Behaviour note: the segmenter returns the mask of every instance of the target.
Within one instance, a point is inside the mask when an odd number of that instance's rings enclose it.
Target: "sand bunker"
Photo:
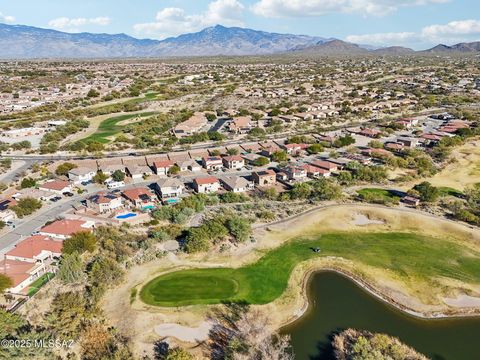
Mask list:
[[[207,340],[211,329],[213,324],[208,321],[204,321],[197,327],[188,327],[173,323],[167,323],[156,326],[154,330],[159,336],[164,337],[173,337],[181,341],[185,342],[198,343]]]

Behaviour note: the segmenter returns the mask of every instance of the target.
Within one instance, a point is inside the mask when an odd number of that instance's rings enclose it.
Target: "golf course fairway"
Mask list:
[[[468,246],[461,246],[463,242],[409,233],[363,233],[347,232],[322,234],[307,238],[294,239],[277,248],[268,251],[257,261],[239,268],[207,268],[182,270],[161,275],[148,282],[140,291],[140,296],[143,302],[150,305],[169,307],[203,304],[216,304],[226,301],[245,301],[252,304],[266,304],[278,298],[286,290],[289,278],[295,266],[303,261],[314,258],[330,256],[339,257],[379,269],[388,269],[389,273],[404,279],[414,279],[426,285],[431,284],[438,278],[447,278],[470,284],[480,284],[480,252]],[[321,250],[318,254],[311,249],[319,246]]]

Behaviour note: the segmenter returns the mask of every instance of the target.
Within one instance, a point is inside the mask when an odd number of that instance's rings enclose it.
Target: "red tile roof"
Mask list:
[[[214,183],[219,182],[218,178],[217,178],[213,176],[209,176],[211,177],[206,177],[196,178],[195,177],[194,182],[199,185],[211,184]]]
[[[87,222],[80,220],[71,220],[65,219],[63,220],[58,220],[50,224],[43,227],[40,231],[44,233],[60,235],[71,235],[78,232],[90,231],[91,230],[85,227],[81,227]]]
[[[175,163],[169,160],[160,160],[162,161],[157,161],[153,162],[153,166],[158,169],[159,168],[165,168],[172,167],[174,164]]]
[[[53,240],[47,236],[40,235],[36,235],[27,238],[18,243],[16,247],[6,253],[7,257],[8,255],[12,256],[32,259],[40,254],[42,250],[49,251],[55,253],[60,254],[63,246],[63,242]]]
[[[122,193],[125,197],[131,200],[135,200],[139,199],[141,195],[146,195],[151,196],[151,193],[148,188],[134,188],[136,189],[132,189],[124,190]]]
[[[329,170],[337,169],[338,167],[338,165],[334,163],[328,161],[318,160],[320,161],[316,161],[312,162],[312,166],[313,164],[314,166]]]
[[[242,156],[238,155],[234,155],[230,156],[227,156],[223,158],[224,160],[228,162],[237,161],[243,161],[243,160]]]
[[[45,189],[60,191],[69,186],[69,182],[67,181],[59,180],[55,180],[53,181],[47,182],[41,185],[40,188]]]
[[[28,273],[39,264],[22,261],[6,259],[0,262],[0,273],[4,274],[10,278],[13,282],[13,287],[15,287],[25,280],[29,278],[30,274]]]

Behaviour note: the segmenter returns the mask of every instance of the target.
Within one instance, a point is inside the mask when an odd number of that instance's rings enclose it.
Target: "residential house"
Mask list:
[[[176,165],[179,167],[181,172],[188,171],[197,172],[195,171],[200,171],[202,167],[194,160],[190,159],[186,160],[182,160],[176,161]]]
[[[152,170],[149,166],[145,165],[128,165],[126,168],[126,172],[127,176],[131,177],[133,181],[138,180],[143,180],[144,177],[147,177],[153,175],[153,171]]]
[[[52,180],[54,181],[49,181],[39,186],[39,190],[48,191],[60,195],[66,192],[72,192],[72,186],[68,181],[60,180]]]
[[[138,188],[130,189],[122,191],[122,195],[133,207],[138,208],[147,208],[151,207],[155,205],[155,197],[150,190],[146,187],[142,187]]]
[[[187,120],[177,125],[173,129],[173,134],[178,138],[189,136],[194,134],[200,131],[204,127],[209,123],[204,113],[197,112]]]
[[[312,161],[311,165],[319,167],[323,169],[330,170],[328,171],[334,172],[338,170],[339,169],[339,165],[330,161],[322,160],[318,160],[313,162]]]
[[[39,262],[44,262],[48,260],[52,260],[55,256],[57,258],[61,256],[61,252],[63,245],[63,241],[54,240],[47,236],[41,235],[35,235],[26,238],[20,242],[16,244],[16,246],[5,254],[5,258],[11,260],[23,261],[32,263]]]
[[[45,226],[40,229],[39,234],[49,236],[56,239],[61,239],[63,240],[68,238],[72,235],[79,232],[90,232],[94,226],[95,223],[92,221],[87,221],[71,219],[65,219],[61,220],[57,220]]]
[[[260,186],[274,186],[276,183],[276,175],[274,171],[272,170],[266,170],[264,171],[252,172],[252,176],[254,183]]]
[[[241,192],[245,192],[253,189],[254,185],[253,182],[251,182],[247,180],[243,177],[235,176],[225,176],[220,179],[221,182],[223,186],[227,191],[231,191],[237,193]]]
[[[24,261],[5,259],[0,262],[0,272],[8,277],[12,280],[13,284],[11,288],[4,290],[7,292],[15,294],[19,294],[32,283],[46,272],[46,267],[44,263],[33,263]]]
[[[301,153],[301,151],[305,149],[305,148],[309,146],[305,144],[297,144],[291,143],[293,144],[285,144],[281,146],[289,155],[297,155]]]
[[[159,175],[168,175],[170,168],[174,166],[174,163],[172,161],[168,160],[161,160],[157,161],[154,161],[153,164],[153,168],[156,174]]]
[[[208,176],[210,177],[203,177],[195,178],[193,181],[193,186],[194,190],[198,193],[212,193],[217,192],[220,188],[220,184],[219,179],[213,176]]]
[[[54,193],[49,191],[42,190],[34,188],[27,188],[19,190],[16,194],[15,194],[11,196],[17,200],[18,200],[22,198],[32,198],[47,201],[57,196],[58,195]]]
[[[160,199],[169,199],[176,198],[180,197],[182,193],[184,188],[184,184],[179,180],[175,178],[165,178],[160,180],[153,185],[156,192]]]
[[[331,175],[331,171],[315,166],[306,164],[299,167],[303,168],[306,172],[308,177],[313,178],[324,177],[328,177]]]
[[[121,164],[100,164],[99,167],[99,171],[100,171],[104,174],[110,177],[115,171],[121,171],[119,172],[125,173],[125,165]]]
[[[281,149],[279,146],[272,144],[271,144],[267,146],[263,147],[260,153],[262,156],[269,157],[274,153],[282,150]]]
[[[76,185],[86,182],[92,181],[97,172],[96,170],[88,167],[76,167],[78,168],[71,169],[68,174],[69,179]]]
[[[230,131],[237,134],[241,134],[249,132],[252,128],[253,127],[252,123],[252,119],[251,116],[244,116],[240,117],[234,118],[228,126],[229,130]]]
[[[365,129],[360,130],[359,135],[360,135],[372,138],[376,138],[380,137],[381,133],[381,131],[374,129],[365,128]]]
[[[203,157],[202,161],[203,167],[207,169],[208,170],[218,170],[222,168],[223,166],[223,162],[221,157],[217,156],[211,156],[207,157]]]
[[[254,164],[256,160],[261,157],[260,155],[253,153],[248,153],[240,156],[244,159],[247,164]]]
[[[397,143],[400,143],[409,148],[414,148],[418,146],[419,144],[419,139],[415,138],[407,137],[398,137],[397,139]]]
[[[122,199],[119,195],[112,193],[99,193],[92,196],[87,199],[87,207],[88,207],[94,210],[98,213],[102,214],[103,213],[110,212],[123,207]]]
[[[224,167],[230,169],[240,169],[244,167],[245,166],[245,162],[243,158],[239,155],[234,155],[230,156],[226,156],[222,158],[223,164]]]
[[[284,171],[287,175],[289,180],[299,180],[303,179],[307,177],[307,171],[303,168],[299,166],[295,166],[291,165],[292,166],[287,166]]]

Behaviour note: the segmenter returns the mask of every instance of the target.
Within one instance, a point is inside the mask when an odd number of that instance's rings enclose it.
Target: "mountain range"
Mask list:
[[[21,25],[0,24],[0,59],[67,58],[88,58],[177,57],[200,56],[232,56],[277,54],[324,55],[363,54],[398,55],[415,54],[414,50],[397,46],[377,49],[367,45],[358,45],[342,41],[337,39],[303,35],[281,34],[236,27],[226,27],[219,25],[207,28],[195,33],[186,34],[162,40],[139,39],[123,34],[68,33],[54,30]],[[458,44],[453,46],[439,45],[422,53],[464,53],[480,52],[480,42]]]

